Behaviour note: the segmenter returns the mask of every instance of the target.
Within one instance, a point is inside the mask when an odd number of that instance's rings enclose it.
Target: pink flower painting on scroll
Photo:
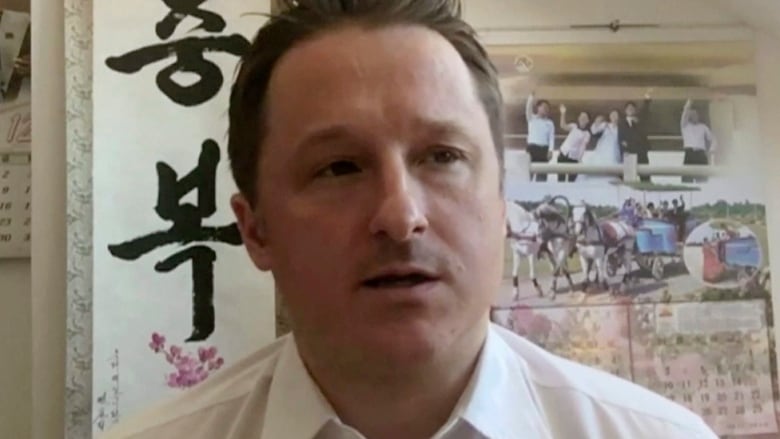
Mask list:
[[[154,353],[164,355],[166,362],[174,367],[175,371],[166,375],[166,384],[172,388],[189,388],[207,379],[210,373],[218,370],[224,365],[224,359],[218,355],[217,347],[199,347],[196,353],[185,352],[180,346],[172,345],[166,350],[166,336],[156,333],[151,334],[150,348]]]

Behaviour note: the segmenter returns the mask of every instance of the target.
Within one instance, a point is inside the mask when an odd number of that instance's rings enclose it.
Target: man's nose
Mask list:
[[[370,231],[373,235],[380,234],[385,235],[398,242],[408,241],[416,234],[420,234],[428,228],[428,222],[424,206],[422,190],[402,161],[398,160],[395,164],[386,166],[382,173],[377,196],[376,209],[371,220]]]

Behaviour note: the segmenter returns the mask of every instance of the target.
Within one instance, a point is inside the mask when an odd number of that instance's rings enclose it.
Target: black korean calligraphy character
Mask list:
[[[160,217],[173,223],[170,229],[153,233],[116,245],[108,246],[112,255],[125,260],[135,260],[157,248],[176,243],[184,245],[196,242],[221,242],[233,245],[241,245],[241,239],[236,224],[220,227],[202,226],[202,220],[216,212],[216,170],[220,157],[219,146],[212,140],[208,140],[203,143],[197,167],[185,176],[179,179],[177,173],[166,163],[157,163],[158,179],[158,198],[155,210]],[[198,206],[188,203],[181,204],[180,199],[193,190],[198,190]]]
[[[135,73],[150,64],[175,56],[175,61],[159,71],[156,77],[157,86],[167,97],[177,104],[190,107],[202,104],[214,97],[222,87],[224,78],[220,68],[215,63],[204,58],[205,52],[223,52],[240,57],[250,46],[249,41],[240,34],[226,36],[190,37],[172,42],[143,47],[120,56],[110,57],[106,60],[106,65],[113,70],[127,74]],[[174,75],[182,72],[191,73],[197,76],[198,80],[190,84],[182,84],[175,79]]]
[[[169,229],[150,233],[115,245],[109,245],[108,249],[113,256],[125,260],[135,260],[158,248],[177,243],[184,246],[194,243],[216,242],[239,246],[242,242],[236,223],[218,227],[203,225],[203,220],[212,216],[216,211],[216,170],[220,157],[219,146],[211,139],[203,143],[197,166],[187,174],[181,177],[166,163],[157,163],[158,183],[158,195],[155,210],[159,217],[172,223]],[[207,339],[214,330],[215,311],[213,306],[214,280],[213,274],[216,252],[205,245],[197,245],[181,250],[154,265],[156,272],[168,273],[187,261],[192,263],[193,329],[188,341],[201,341]],[[197,191],[197,204],[180,202],[191,191]]]
[[[240,34],[231,35],[211,35],[204,37],[189,37],[173,41],[145,46],[122,55],[106,58],[106,65],[113,70],[128,74],[137,72],[148,65],[175,56],[175,61],[158,72],[156,82],[159,89],[175,103],[185,106],[196,106],[208,101],[216,95],[222,87],[224,80],[221,70],[215,63],[204,58],[205,52],[221,52],[240,57],[248,50],[250,42]],[[226,26],[224,18],[217,13],[201,9],[200,5],[206,0],[161,0],[170,10],[156,25],[156,34],[162,40],[169,39],[187,16],[201,20],[200,24],[190,31],[203,29],[212,34],[222,32]],[[194,74],[199,79],[193,83],[180,83],[173,76],[182,72]]]
[[[193,311],[193,331],[187,341],[204,341],[215,329],[215,312],[213,303],[214,287],[214,279],[213,272],[216,259],[216,252],[207,246],[195,246],[179,252],[160,262],[155,267],[156,271],[169,272],[173,270],[184,262],[191,261],[193,289],[192,301]]]
[[[207,0],[162,0],[170,11],[163,19],[156,24],[156,34],[161,39],[167,39],[172,36],[179,24],[188,16],[194,17],[201,20],[201,24],[194,29],[202,29],[209,32],[220,32],[224,30],[226,26],[226,22],[219,14],[198,8],[199,6]]]

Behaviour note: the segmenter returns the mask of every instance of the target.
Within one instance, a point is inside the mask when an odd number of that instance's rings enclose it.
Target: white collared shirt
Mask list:
[[[688,123],[682,126],[682,130],[683,144],[684,148],[702,151],[714,151],[716,148],[716,144],[715,139],[708,126],[702,123]]]
[[[681,132],[683,139],[683,148],[699,151],[713,151],[717,149],[717,142],[709,127],[705,124],[700,122],[696,123],[690,123],[689,116],[692,103],[689,99],[685,105],[681,117]]]
[[[560,149],[561,153],[573,160],[579,161],[584,154],[591,138],[591,134],[589,130],[584,130],[574,123],[568,124],[569,132]]]
[[[541,117],[535,114],[533,109],[534,103],[533,97],[529,96],[526,103],[526,115],[528,131],[527,143],[550,148],[554,147],[555,143],[555,123],[548,117]]]
[[[473,377],[451,417],[434,438],[443,439],[718,439],[700,418],[681,406],[643,388],[609,374],[555,356],[510,331],[491,323],[485,345]],[[110,439],[366,439],[358,432],[342,423],[307,372],[299,356],[292,336],[286,335],[263,349],[217,374],[173,400],[149,409],[122,423],[102,438]]]

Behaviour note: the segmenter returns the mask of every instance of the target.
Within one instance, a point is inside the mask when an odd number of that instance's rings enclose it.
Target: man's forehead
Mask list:
[[[472,120],[474,111],[482,111],[471,74],[453,46],[436,32],[420,27],[387,27],[379,29],[366,29],[353,26],[328,32],[295,47],[281,59],[274,71],[269,88],[268,115],[275,123],[296,120],[299,124],[303,122],[328,125],[341,123],[344,117],[365,118],[392,116],[397,123],[402,119],[406,125],[418,116],[452,121],[466,118]]]
[[[271,90],[276,85],[287,85],[292,81],[325,81],[343,78],[348,85],[347,78],[359,79],[370,71],[375,75],[383,70],[389,75],[403,73],[419,77],[427,74],[450,73],[450,77],[461,74],[468,75],[465,64],[452,45],[436,32],[421,26],[399,25],[391,25],[375,28],[353,25],[344,25],[325,31],[294,46],[281,58],[274,69],[271,80]],[[335,72],[339,75],[325,76]]]

